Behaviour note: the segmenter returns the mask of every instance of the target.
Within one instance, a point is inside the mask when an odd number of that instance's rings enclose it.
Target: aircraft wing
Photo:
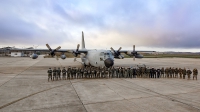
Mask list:
[[[39,51],[46,52],[50,52],[50,50],[48,49],[12,49],[9,51],[30,51],[34,52]],[[61,49],[54,51],[57,52],[62,52],[71,53],[72,51],[76,51],[76,49]],[[78,52],[81,53],[86,53],[89,51],[85,49],[79,49]]]
[[[130,50],[121,50],[118,52],[123,53],[133,52]],[[155,51],[133,51],[136,52],[145,52],[143,53],[148,52],[157,52]]]

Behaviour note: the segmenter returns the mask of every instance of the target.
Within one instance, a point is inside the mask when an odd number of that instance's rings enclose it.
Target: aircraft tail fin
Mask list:
[[[85,45],[84,36],[83,30],[82,32],[82,49],[85,49]]]

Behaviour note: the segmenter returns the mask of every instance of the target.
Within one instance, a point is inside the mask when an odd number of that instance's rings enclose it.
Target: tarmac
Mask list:
[[[193,80],[169,78],[152,79],[144,78],[135,78],[131,79],[123,78],[101,79],[82,79],[64,80],[49,82],[47,80],[47,71],[49,67],[61,67],[76,66],[80,68],[81,64],[77,62],[73,62],[73,58],[62,60],[58,60],[51,58],[45,58],[39,57],[38,59],[34,60],[30,58],[8,58],[0,58],[0,112],[103,112],[174,112],[200,112],[200,80]],[[178,58],[146,58],[134,60],[130,58],[129,59],[115,60],[115,66],[133,66],[145,64],[146,66],[158,68],[165,67],[184,67],[192,69],[196,68],[200,71],[200,59]]]

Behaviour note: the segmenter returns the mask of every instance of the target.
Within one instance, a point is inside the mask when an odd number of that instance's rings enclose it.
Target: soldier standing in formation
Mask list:
[[[49,80],[50,78],[52,82],[52,71],[50,67],[48,71],[47,70],[48,76],[48,82]]]
[[[188,78],[189,81],[190,79],[190,77],[192,73],[192,71],[188,68],[187,72]]]
[[[194,69],[193,70],[193,81],[194,79],[195,77],[197,81],[198,70],[196,68]]]
[[[57,77],[56,77],[58,81],[58,77],[60,81],[61,79],[61,71],[59,67],[58,68],[57,73]]]
[[[67,72],[65,68],[66,67],[63,67],[62,74],[62,80],[66,80],[66,72]]]
[[[54,67],[53,72],[53,81],[56,80],[56,76],[57,72],[56,67]]]
[[[185,79],[186,74],[186,70],[185,67],[182,71],[183,75],[183,79]]]
[[[62,80],[71,79],[90,78],[137,78],[159,78],[163,77],[172,78],[178,78],[178,76],[179,74],[179,77],[185,79],[186,74],[188,77],[188,79],[190,79],[192,72],[190,69],[185,70],[187,69],[175,68],[173,67],[172,69],[171,67],[164,69],[163,66],[160,70],[160,68],[157,69],[152,67],[151,69],[148,67],[139,67],[135,68],[131,67],[113,67],[109,68],[103,67],[102,68],[98,67],[99,68],[91,67],[79,68],[74,67],[72,68],[69,66],[67,70],[66,70],[64,66],[62,70],[60,70],[59,66],[57,70],[55,66],[53,70],[52,71],[50,67],[47,72],[48,74],[48,82],[51,78],[51,80],[61,80],[61,72],[62,74]],[[195,79],[197,80],[198,71],[195,67],[195,69],[193,69],[193,79]],[[52,76],[52,72],[53,74],[53,79]],[[66,77],[67,74],[67,79]]]

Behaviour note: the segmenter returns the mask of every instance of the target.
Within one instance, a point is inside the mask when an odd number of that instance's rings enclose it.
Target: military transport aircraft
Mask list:
[[[82,62],[79,62],[85,66],[104,67],[102,66],[111,67],[114,65],[114,58],[117,59],[122,59],[125,57],[120,53],[124,53],[130,56],[133,56],[133,60],[135,60],[135,58],[143,58],[143,55],[142,55],[137,52],[156,52],[154,51],[136,51],[135,49],[135,45],[133,45],[133,49],[132,51],[128,50],[120,50],[122,49],[121,47],[117,50],[115,50],[111,47],[110,49],[112,50],[98,50],[94,49],[90,50],[85,48],[84,34],[82,31],[82,49],[79,49],[80,45],[78,44],[76,49],[61,49],[61,47],[60,46],[55,49],[51,49],[51,48],[47,43],[46,45],[48,49],[14,49],[11,51],[34,51],[32,52],[40,51],[49,52],[49,55],[53,57],[57,54],[55,53],[62,53],[61,58],[64,59],[66,58],[66,55],[63,53],[69,52],[67,53],[72,53],[74,56],[74,61],[78,61],[76,59],[79,54]],[[38,55],[34,53],[31,56],[32,59],[37,59],[38,57]]]

